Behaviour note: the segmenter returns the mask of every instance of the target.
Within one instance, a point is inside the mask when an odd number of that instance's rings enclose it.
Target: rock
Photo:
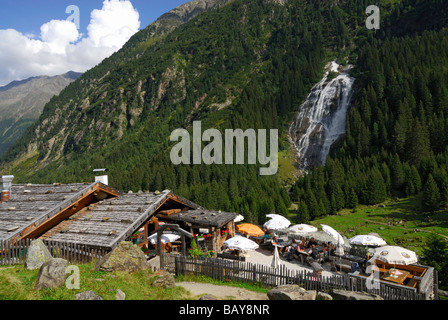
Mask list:
[[[126,299],[126,295],[122,290],[118,289],[117,288],[117,292],[115,296],[116,300],[124,300]]]
[[[164,270],[160,270],[156,272],[150,277],[150,282],[151,286],[155,287],[164,288],[174,288],[175,284],[175,281],[173,276],[168,272]]]
[[[66,269],[68,264],[67,260],[62,259],[58,258],[52,258],[52,259],[44,263],[41,267],[38,274],[37,279],[37,283],[35,289],[38,290],[44,288],[58,288],[62,286],[65,282],[66,274]]]
[[[318,291],[316,300],[333,300],[333,297],[329,294],[323,292],[319,292]]]
[[[118,246],[105,256],[97,262],[96,266],[96,270],[99,270],[107,272],[120,271],[132,272],[149,269],[146,259],[146,257],[142,251],[138,246],[134,245],[130,242],[121,242]]]
[[[205,295],[199,298],[199,300],[205,300],[203,301],[212,300],[217,300],[219,299],[215,296],[211,294],[206,294],[208,295]]]
[[[305,289],[297,285],[281,285],[271,290],[267,293],[269,300],[316,300],[317,292],[313,290],[308,291]]]
[[[103,298],[95,293],[94,291],[84,291],[86,292],[82,292],[75,295],[75,300],[103,300]]]
[[[374,294],[370,294],[366,292],[356,291],[351,291],[339,290],[336,289],[332,290],[331,295],[332,296],[334,300],[384,300],[381,296]]]
[[[43,242],[42,240],[35,240],[31,242],[31,243],[28,249],[25,262],[25,265],[28,270],[33,270],[41,268],[42,265],[53,258],[50,252]]]
[[[149,268],[154,272],[155,272],[160,269],[160,258],[161,257],[157,256],[153,258],[151,258],[148,262]]]
[[[448,291],[443,290],[439,289],[438,288],[438,292],[437,290],[439,296],[448,297]]]

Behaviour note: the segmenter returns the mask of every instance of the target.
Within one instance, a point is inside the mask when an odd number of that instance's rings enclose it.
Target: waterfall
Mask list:
[[[306,100],[300,107],[296,118],[291,125],[289,131],[289,137],[297,152],[298,160],[301,169],[307,170],[320,163],[324,164],[332,144],[341,136],[345,134],[346,116],[353,90],[353,86],[355,79],[349,76],[351,65],[342,70],[338,64],[333,61],[327,67],[327,71],[321,81],[315,85]],[[334,79],[328,80],[330,71],[337,73],[337,75]]]

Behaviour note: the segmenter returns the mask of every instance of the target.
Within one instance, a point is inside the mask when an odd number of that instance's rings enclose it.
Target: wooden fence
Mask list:
[[[381,283],[376,289],[372,289],[367,283],[366,279],[354,278],[347,274],[339,275],[333,275],[329,277],[318,275],[308,271],[290,270],[284,264],[275,269],[268,266],[258,264],[214,258],[202,260],[179,255],[161,254],[160,268],[176,274],[188,274],[203,275],[217,280],[246,282],[258,284],[264,287],[273,287],[286,284],[296,284],[308,290],[314,290],[324,292],[329,292],[335,289],[353,291],[362,291],[374,294],[378,294],[386,300],[426,300],[427,296],[423,293],[419,293],[415,288],[404,288],[391,284]]]
[[[103,249],[95,248],[85,245],[70,243],[63,243],[45,240],[42,240],[54,258],[62,258],[67,260],[72,263],[79,263],[81,264],[90,262],[93,259],[99,259],[108,253],[108,251]],[[24,239],[13,243],[0,241],[0,265],[12,265],[25,263],[27,253],[32,240],[28,239]]]

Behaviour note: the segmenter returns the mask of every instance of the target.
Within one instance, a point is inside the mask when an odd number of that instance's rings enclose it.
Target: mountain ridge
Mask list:
[[[42,76],[32,77],[19,81],[14,81],[5,86],[0,88],[0,155],[4,154],[9,146],[19,139],[21,135],[29,125],[39,118],[45,105],[53,96],[58,94],[64,88],[79,77],[82,74],[71,71],[62,75],[52,76]]]

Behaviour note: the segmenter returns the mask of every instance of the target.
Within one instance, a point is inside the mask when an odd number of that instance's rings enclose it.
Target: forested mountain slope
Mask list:
[[[175,24],[165,29],[152,25],[138,33],[117,53],[86,73],[47,104],[41,117],[3,159],[2,168],[8,168],[23,182],[69,182],[92,179],[92,168],[109,167],[111,185],[123,190],[159,190],[167,188],[208,208],[241,212],[250,221],[262,221],[269,212],[287,213],[291,198],[278,176],[260,176],[255,165],[173,165],[170,160],[170,133],[177,128],[191,129],[192,121],[202,120],[202,129],[279,129],[280,150],[289,150],[287,132],[294,115],[314,84],[321,79],[326,62],[337,59],[343,64],[355,64],[356,92],[347,125],[347,135],[333,150],[326,166],[299,180],[292,190],[291,197],[302,205],[297,221],[329,213],[355,202],[375,202],[396,192],[412,194],[418,190],[417,176],[413,176],[413,189],[408,186],[410,173],[417,171],[420,177],[420,190],[424,185],[428,175],[444,169],[445,147],[426,143],[443,142],[434,136],[445,131],[433,130],[432,123],[446,130],[445,96],[447,79],[447,66],[445,18],[441,11],[446,4],[442,1],[429,1],[435,13],[439,23],[434,22],[428,32],[424,24],[418,25],[408,34],[397,29],[403,17],[421,14],[423,9],[418,1],[381,1],[383,28],[376,31],[365,28],[367,1],[256,1],[236,0],[228,3],[223,2],[181,24]],[[369,181],[385,184],[375,189],[382,194],[376,198],[368,193]],[[403,171],[403,180],[397,179],[392,164],[399,163],[398,175]]]

